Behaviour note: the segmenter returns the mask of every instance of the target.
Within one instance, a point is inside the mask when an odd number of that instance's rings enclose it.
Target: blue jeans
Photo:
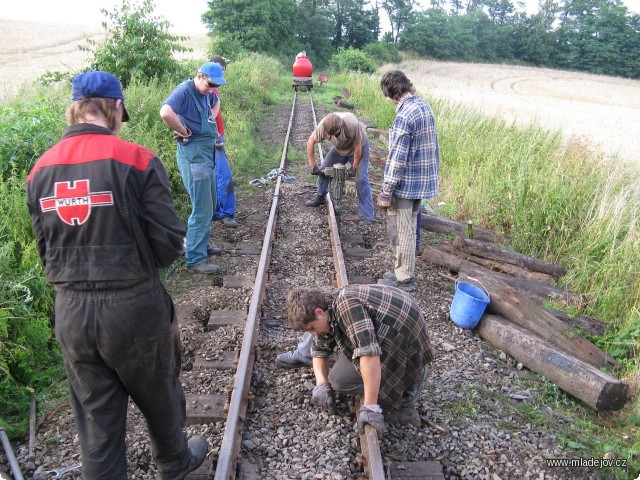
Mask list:
[[[177,159],[183,182],[191,200],[192,210],[187,223],[185,262],[187,266],[196,266],[206,261],[211,229],[211,221],[216,202],[216,182],[214,164],[214,146],[215,136],[213,140],[206,135],[202,142],[195,139],[185,145],[178,145]]]
[[[368,175],[369,153],[369,143],[367,139],[362,148],[362,155],[357,170],[355,180],[359,209],[359,215],[362,220],[373,221],[374,215],[374,210],[372,193]],[[341,156],[333,146],[322,161],[320,168],[322,170],[327,167],[331,167],[337,163],[343,164],[350,163],[353,165],[353,155],[349,156]],[[317,180],[317,194],[323,196],[327,194],[329,187],[330,179],[320,174]]]
[[[216,147],[215,152],[215,160],[216,158],[215,168],[217,199],[216,206],[213,215],[213,219],[228,217],[234,217],[235,213],[236,203],[232,174],[224,147]],[[224,143],[224,136],[220,136],[219,140]]]

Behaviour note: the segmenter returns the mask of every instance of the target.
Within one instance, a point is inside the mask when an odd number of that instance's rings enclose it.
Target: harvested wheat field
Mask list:
[[[551,131],[561,131],[565,141],[579,144],[593,151],[602,151],[608,156],[618,155],[624,159],[640,164],[640,80],[636,80],[532,67],[411,60],[403,62],[398,68],[407,74],[418,90],[432,97],[447,100],[481,110],[487,114],[518,125],[534,123]]]

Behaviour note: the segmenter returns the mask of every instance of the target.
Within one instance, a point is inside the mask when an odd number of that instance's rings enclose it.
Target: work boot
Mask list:
[[[188,270],[192,273],[209,274],[217,274],[222,272],[222,268],[218,265],[206,262],[204,262],[194,266],[188,266]]]
[[[316,195],[314,198],[305,202],[305,205],[311,207],[317,207],[326,203],[326,195]]]
[[[298,368],[312,365],[312,360],[298,355],[296,351],[291,351],[284,353],[280,354],[276,357],[275,361],[278,366],[285,368]]]
[[[388,271],[383,274],[383,279],[388,279],[396,281],[397,280],[396,277],[395,273],[390,271]]]
[[[190,456],[189,464],[186,469],[176,477],[176,480],[182,480],[186,478],[188,474],[195,470],[203,463],[209,448],[207,440],[202,435],[196,435],[188,440],[188,448]]]
[[[404,291],[409,292],[416,290],[415,278],[411,278],[400,282],[396,280],[387,278],[383,278],[379,280],[376,284],[389,286],[398,288]]]
[[[210,242],[207,247],[207,256],[218,256],[222,254],[223,250],[212,243]]]
[[[237,228],[238,224],[236,220],[232,217],[223,217],[221,221],[224,226],[230,228]]]

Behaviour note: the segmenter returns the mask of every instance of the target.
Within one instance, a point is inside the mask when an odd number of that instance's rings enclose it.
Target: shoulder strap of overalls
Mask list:
[[[188,89],[191,95],[194,100],[196,107],[200,115],[204,115],[203,108],[194,92],[195,88],[193,82],[189,85]],[[206,115],[207,118],[210,115]]]

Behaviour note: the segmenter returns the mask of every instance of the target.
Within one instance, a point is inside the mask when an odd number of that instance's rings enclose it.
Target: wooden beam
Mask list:
[[[592,365],[560,350],[555,346],[500,316],[494,315],[485,315],[477,328],[479,335],[491,345],[503,351],[531,370],[543,376],[563,390],[577,398],[596,410],[601,411],[618,410],[624,406],[628,398],[629,385],[602,371]]]
[[[528,256],[515,251],[506,249],[478,239],[469,239],[457,237],[454,242],[455,247],[478,256],[486,258],[499,260],[526,268],[530,270],[546,273],[558,278],[564,275],[568,271],[563,266]]]
[[[421,228],[430,231],[438,233],[448,233],[458,235],[465,235],[469,225],[465,222],[461,222],[447,217],[435,215],[427,213],[423,213],[422,217]],[[476,226],[473,226],[473,232],[474,238],[489,242],[502,243],[506,243],[506,239],[502,236],[498,235],[495,231]]]
[[[447,252],[438,247],[426,245],[419,257],[435,265],[444,267],[454,272],[459,272],[465,264],[471,266],[489,274],[490,273],[537,303],[543,303],[552,300],[561,300],[568,305],[575,305],[580,308],[584,305],[584,300],[581,296],[554,286],[497,272],[492,271],[462,258],[463,253],[457,250],[453,253]]]

